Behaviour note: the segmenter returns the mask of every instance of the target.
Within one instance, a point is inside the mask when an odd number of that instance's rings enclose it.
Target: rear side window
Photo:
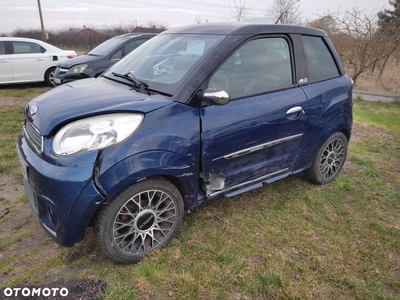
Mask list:
[[[307,62],[308,74],[308,79],[310,83],[321,81],[333,78],[340,76],[340,73],[330,52],[323,40],[319,37],[303,36],[303,40]]]
[[[38,44],[30,42],[13,41],[12,43],[14,51],[14,54],[29,54],[42,53],[46,52],[46,50]]]

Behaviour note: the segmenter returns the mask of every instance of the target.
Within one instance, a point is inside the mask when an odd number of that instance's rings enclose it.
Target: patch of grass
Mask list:
[[[18,242],[23,238],[29,237],[33,235],[34,234],[30,231],[21,231],[23,232],[18,232],[9,239],[0,241],[0,251],[6,250],[7,249]]]
[[[52,256],[46,259],[44,263],[44,267],[47,269],[61,266],[65,264],[65,258],[67,254],[66,255],[65,251],[61,251],[59,252],[58,252]]]
[[[12,85],[4,86],[0,87],[0,92],[3,98],[4,97],[15,97],[20,98],[28,96],[34,94],[38,94],[36,95],[42,94],[52,89],[51,87],[47,87],[44,83],[31,83],[33,84],[16,85]]]
[[[133,287],[125,284],[119,281],[112,281],[108,283],[106,291],[102,293],[99,295],[99,299],[103,300],[114,299],[137,299],[137,293]]]
[[[16,258],[14,253],[13,255],[11,255],[6,258],[0,259],[0,271],[1,273],[6,275],[10,273],[13,269],[13,265],[12,267],[13,262],[17,259]]]
[[[350,142],[348,161],[338,178],[330,184],[321,186],[311,184],[300,174],[232,198],[224,198],[199,208],[195,213],[186,215],[179,233],[169,246],[158,250],[145,257],[140,263],[133,265],[116,264],[107,259],[100,251],[91,230],[83,244],[77,247],[59,249],[41,261],[36,253],[18,256],[24,258],[24,274],[16,257],[0,260],[0,270],[5,270],[7,274],[2,284],[11,285],[54,278],[54,273],[64,277],[67,271],[76,273],[68,275],[77,278],[97,278],[108,283],[106,290],[100,295],[101,299],[344,299],[400,299],[400,174],[398,170],[400,163],[400,105],[355,101],[354,113],[356,123],[364,132]],[[46,239],[39,247],[55,247],[51,239]],[[18,165],[17,156],[11,159]]]
[[[399,132],[400,128],[399,118],[400,118],[400,102],[390,103],[385,103],[365,101],[358,99],[355,102],[355,106],[353,112],[355,119],[362,122],[386,127],[388,129],[393,132]]]
[[[16,179],[21,179],[22,177],[16,149],[17,138],[19,133],[22,129],[22,125],[21,124],[24,119],[23,108],[11,107],[13,108],[5,109],[0,108],[0,174],[6,174],[11,176]]]

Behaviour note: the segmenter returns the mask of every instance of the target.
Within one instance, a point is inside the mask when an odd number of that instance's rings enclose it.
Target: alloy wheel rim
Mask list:
[[[113,238],[116,246],[121,250],[129,254],[139,254],[144,253],[158,247],[162,242],[170,233],[173,229],[177,216],[176,205],[170,196],[165,192],[158,190],[148,190],[137,194],[124,203],[117,214],[113,224]]]
[[[50,73],[49,76],[49,80],[54,87],[55,85],[54,78],[55,72],[54,71]]]
[[[335,175],[340,169],[344,161],[345,153],[345,147],[344,142],[340,139],[336,138],[331,141],[324,149],[321,156],[319,168],[321,176],[326,179],[331,177]]]

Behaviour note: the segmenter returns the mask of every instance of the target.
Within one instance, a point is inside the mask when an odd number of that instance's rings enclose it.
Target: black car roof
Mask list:
[[[233,23],[225,22],[218,23],[206,23],[189,25],[181,27],[168,30],[160,34],[181,33],[206,34],[237,35],[247,35],[275,33],[293,33],[311,35],[322,36],[327,37],[327,35],[324,31],[310,27],[291,25],[265,24],[248,23],[238,22]]]

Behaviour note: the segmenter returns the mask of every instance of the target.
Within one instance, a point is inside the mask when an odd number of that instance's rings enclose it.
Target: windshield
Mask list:
[[[104,75],[107,78],[113,77],[112,73],[125,74],[130,73],[138,79],[148,84],[149,89],[155,91],[168,95],[173,95],[179,86],[198,62],[201,60],[225,38],[225,36],[217,35],[168,34],[163,34],[152,39],[142,45],[108,70]]]
[[[125,40],[121,39],[112,38],[108,40],[107,40],[96,47],[87,53],[87,55],[102,56],[109,54],[112,51],[119,45],[122,43],[120,42]]]

